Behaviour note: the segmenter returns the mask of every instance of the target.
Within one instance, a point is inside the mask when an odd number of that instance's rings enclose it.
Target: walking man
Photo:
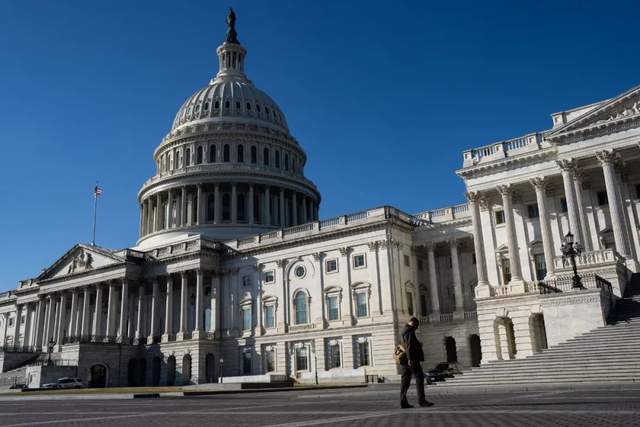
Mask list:
[[[434,404],[425,400],[424,381],[424,374],[420,363],[424,360],[424,356],[422,344],[417,338],[415,332],[420,324],[416,317],[412,317],[407,324],[402,336],[404,343],[406,354],[401,363],[401,409],[414,407],[407,402],[407,392],[411,383],[411,377],[415,376],[417,390],[418,404],[422,407],[428,407]]]

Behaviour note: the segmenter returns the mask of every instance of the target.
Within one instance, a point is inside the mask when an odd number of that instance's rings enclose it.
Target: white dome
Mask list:
[[[177,129],[186,124],[205,123],[211,122],[248,121],[253,122],[258,121],[288,134],[288,127],[284,116],[274,101],[266,94],[254,86],[248,79],[231,76],[223,78],[216,78],[207,86],[199,90],[186,100],[177,113],[173,122],[172,131]]]

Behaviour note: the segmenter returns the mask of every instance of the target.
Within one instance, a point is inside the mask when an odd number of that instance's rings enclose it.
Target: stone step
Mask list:
[[[532,376],[531,373],[521,372],[511,374],[495,375],[480,377],[482,376],[471,376],[465,377],[464,375],[451,379],[447,379],[446,382],[468,382],[475,381],[509,379],[515,380],[520,379],[526,379],[532,381],[542,379],[553,378],[557,379],[562,378],[582,378],[589,377],[594,378],[603,377],[609,377],[640,378],[640,368],[612,372],[611,370],[588,371],[578,372],[550,372]]]
[[[611,369],[611,363],[616,361],[615,367],[631,365],[640,367],[640,363],[638,361],[637,356],[629,355],[623,358],[614,356],[610,357],[590,358],[586,361],[583,360],[580,364],[576,364],[576,359],[564,361],[560,359],[554,361],[542,360],[531,361],[527,363],[515,361],[503,364],[487,365],[463,372],[463,376],[477,372],[508,370],[510,371],[523,368],[533,368],[537,369],[541,366],[546,366],[549,368],[561,367],[559,368],[568,367],[585,368],[591,366],[602,366],[606,364],[607,368]]]
[[[439,385],[441,384],[445,387],[458,387],[481,386],[510,385],[518,385],[523,384],[527,385],[534,384],[582,383],[589,384],[593,384],[594,380],[597,380],[598,384],[609,383],[622,383],[626,382],[633,383],[640,381],[640,377],[618,376],[589,377],[585,376],[580,378],[539,378],[533,379],[529,377],[525,377],[516,379],[477,381],[468,381],[435,383]]]
[[[571,369],[567,367],[563,369],[549,369],[547,374],[540,369],[512,369],[507,372],[497,371],[487,371],[489,372],[463,374],[457,378],[461,380],[495,379],[502,378],[515,378],[521,376],[525,376],[530,378],[535,377],[555,377],[559,375],[571,375],[580,377],[585,375],[590,376],[608,375],[612,373],[611,368],[598,367],[600,368],[593,367],[586,369]],[[616,374],[633,375],[640,376],[640,369],[636,366],[625,366],[623,367],[616,367]]]

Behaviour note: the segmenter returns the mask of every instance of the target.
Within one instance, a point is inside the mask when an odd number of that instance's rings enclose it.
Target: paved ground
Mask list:
[[[367,388],[336,390],[313,390],[290,392],[264,392],[197,397],[124,400],[20,400],[0,402],[0,426],[65,425],[172,426],[208,425],[225,426],[307,426],[325,425],[346,426],[504,426],[640,426],[640,387],[629,387],[625,389],[595,389],[574,391],[550,390],[523,392],[496,391],[479,393],[457,392],[444,392],[431,388],[428,398],[436,403],[434,407],[398,410],[397,386],[381,385]]]

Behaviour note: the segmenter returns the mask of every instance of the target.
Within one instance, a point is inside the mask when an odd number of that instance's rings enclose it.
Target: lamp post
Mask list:
[[[584,285],[583,287],[580,276],[578,274],[575,258],[580,255],[584,251],[580,243],[574,241],[574,237],[572,233],[568,232],[564,237],[564,241],[561,247],[563,258],[570,260],[573,271],[572,288],[577,289],[584,289]]]
[[[223,384],[223,366],[224,360],[221,356],[219,359],[219,383]]]
[[[47,364],[48,366],[51,362],[51,355],[53,351],[56,344],[56,342],[51,337],[47,345],[47,354],[48,352]]]

